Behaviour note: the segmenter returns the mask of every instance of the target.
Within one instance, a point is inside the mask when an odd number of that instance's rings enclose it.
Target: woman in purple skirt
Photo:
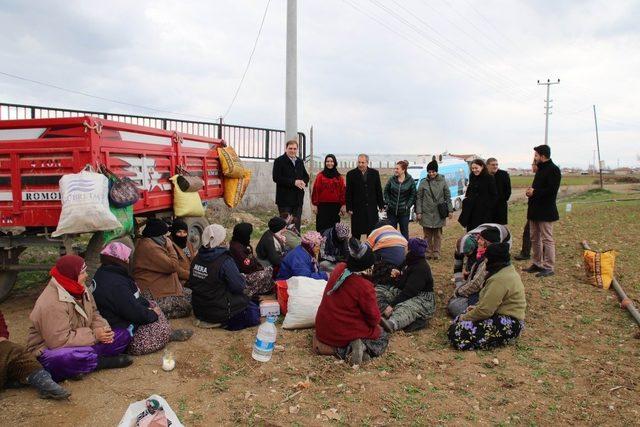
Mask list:
[[[76,379],[88,373],[100,369],[121,368],[129,365],[134,361],[130,356],[122,354],[131,341],[131,336],[126,329],[111,329],[108,323],[99,313],[92,295],[85,289],[85,282],[88,277],[84,261],[80,256],[66,255],[60,258],[51,272],[51,279],[37,300],[30,315],[31,325],[27,340],[27,348],[51,375],[56,382],[70,377]]]

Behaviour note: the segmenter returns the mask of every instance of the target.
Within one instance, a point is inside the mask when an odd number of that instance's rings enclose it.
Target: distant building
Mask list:
[[[628,167],[621,167],[613,170],[613,174],[616,175],[629,175],[633,174],[633,169]]]

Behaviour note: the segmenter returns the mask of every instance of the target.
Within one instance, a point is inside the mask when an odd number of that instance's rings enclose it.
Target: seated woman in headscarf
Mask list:
[[[16,388],[28,385],[38,390],[40,398],[46,399],[49,398],[59,400],[66,399],[72,394],[55,382],[52,378],[50,373],[43,369],[41,365],[22,345],[9,341],[9,331],[2,312],[0,310],[0,391],[5,388]]]
[[[492,227],[482,228],[479,234],[473,235],[472,240],[475,244],[475,262],[471,264],[470,270],[461,276],[456,276],[458,280],[454,280],[455,288],[454,292],[449,301],[447,308],[450,315],[455,317],[465,312],[469,305],[475,305],[479,298],[479,293],[485,283],[487,273],[485,252],[489,244],[495,243],[499,243],[501,238],[505,237],[498,228]]]
[[[185,341],[192,335],[193,331],[185,329],[177,329],[172,331],[171,326],[162,312],[155,302],[149,301],[142,296],[134,280],[129,273],[129,259],[132,249],[120,242],[111,242],[105,246],[100,255],[101,264],[94,276],[94,288],[92,293],[100,313],[114,329],[125,329],[133,336],[127,352],[133,355],[140,355],[152,353],[165,347],[169,341]]]
[[[348,248],[348,243],[351,232],[349,226],[344,223],[338,222],[334,226],[327,229],[322,233],[324,240],[320,247],[319,266],[322,271],[331,272],[339,262],[346,262],[349,253]]]
[[[373,357],[381,356],[388,346],[388,335],[380,326],[381,315],[377,304],[375,291],[372,283],[363,276],[362,272],[370,268],[375,261],[371,248],[353,238],[349,242],[350,254],[346,263],[339,263],[330,276],[317,312],[315,322],[315,333],[313,339],[313,349],[316,354],[336,356],[354,365],[359,365]]]
[[[134,360],[123,353],[131,341],[131,336],[125,328],[111,328],[107,321],[99,314],[91,292],[86,291],[85,283],[88,277],[84,260],[77,255],[65,255],[58,260],[50,272],[51,279],[38,298],[29,317],[31,322],[27,342],[27,350],[32,353],[51,375],[54,381],[60,381],[69,378],[79,378],[83,375],[99,369],[119,368],[129,366]]]
[[[518,273],[510,262],[509,247],[508,243],[495,243],[488,246],[486,252],[488,275],[477,304],[469,307],[467,312],[455,318],[448,330],[448,338],[454,348],[462,350],[486,349],[496,347],[513,342],[520,334],[524,327],[526,304],[524,286]]]
[[[302,276],[322,280],[327,280],[328,276],[326,272],[319,270],[318,263],[318,258],[323,238],[321,234],[315,231],[309,231],[303,235],[301,244],[293,250],[289,252],[283,259],[276,277],[277,280],[286,280],[295,276]]]
[[[205,228],[202,237],[203,246],[199,250],[195,260],[192,265],[189,281],[193,294],[193,308],[197,326],[205,328],[221,327],[234,331],[258,325],[260,321],[260,311],[258,305],[251,301],[245,293],[246,282],[244,277],[240,272],[227,247],[223,246],[226,236],[226,230],[220,224],[214,224]]]
[[[454,282],[457,284],[467,279],[472,266],[476,261],[477,238],[482,231],[488,228],[494,228],[498,230],[500,235],[500,242],[508,242],[511,246],[511,238],[510,233],[505,225],[493,223],[485,223],[468,232],[458,239],[455,246],[454,259]]]
[[[147,298],[152,299],[156,302],[166,317],[170,319],[189,316],[191,309],[191,290],[183,287],[179,277],[180,265],[179,259],[173,243],[166,236],[169,230],[167,224],[162,220],[150,217],[147,221],[141,237],[137,242],[134,254],[133,271],[133,276],[138,286]]]
[[[286,227],[286,221],[279,217],[272,217],[268,223],[268,228],[261,237],[256,247],[256,255],[259,262],[266,267],[271,265],[276,273],[287,250],[285,244],[286,239],[283,235]]]
[[[245,293],[249,298],[259,295],[272,293],[274,285],[273,278],[273,266],[263,267],[258,261],[254,255],[250,241],[253,230],[252,224],[243,222],[234,226],[232,238],[229,246],[229,250],[240,272],[244,275],[246,280]]]
[[[188,225],[181,219],[177,218],[172,221],[170,239],[174,245],[174,249],[178,258],[179,267],[178,270],[178,276],[182,284],[185,285],[189,277],[191,263],[196,255],[196,250],[188,239]]]
[[[427,326],[428,321],[433,315],[435,311],[435,297],[433,287],[433,277],[425,256],[427,247],[427,241],[420,238],[411,238],[408,242],[409,251],[407,255],[405,264],[401,270],[393,270],[392,275],[396,280],[393,286],[376,285],[376,291],[379,307],[382,313],[381,325],[387,332],[391,333],[401,330],[409,332],[418,330]]]
[[[383,220],[377,223],[375,228],[369,235],[367,239],[367,244],[372,248],[377,260],[381,260],[396,266],[402,265],[406,255],[408,242],[401,233],[387,222]]]

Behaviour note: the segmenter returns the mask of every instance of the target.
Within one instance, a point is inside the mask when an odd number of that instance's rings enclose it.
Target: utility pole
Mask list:
[[[560,78],[555,82],[551,82],[549,78],[546,82],[540,82],[540,80],[536,81],[538,85],[547,85],[547,90],[545,104],[545,140],[544,145],[548,145],[548,130],[549,116],[551,113],[550,109],[552,108],[549,104],[553,101],[549,98],[550,96],[550,86],[554,84],[560,84]]]
[[[597,106],[593,105],[594,118],[596,135],[597,148],[598,158],[598,164],[599,174],[600,184],[600,188],[603,189],[602,163],[601,160],[599,142],[598,128],[597,121],[596,111],[596,107]]]
[[[298,140],[297,129],[297,0],[287,0],[287,21],[286,44],[286,93],[285,122],[286,140]]]
[[[311,126],[309,131],[310,151],[310,156],[311,160],[309,169],[310,181],[311,182],[313,182],[314,172],[315,161],[314,152],[314,143],[313,130],[313,126]],[[335,165],[336,170],[337,169],[338,165]]]

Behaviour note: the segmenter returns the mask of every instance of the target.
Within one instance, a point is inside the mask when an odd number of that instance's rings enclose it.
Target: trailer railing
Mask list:
[[[218,122],[195,121],[170,118],[102,112],[87,110],[78,110],[41,106],[6,103],[0,102],[0,120],[30,119],[75,117],[88,115],[114,121],[196,135],[204,137],[224,139],[229,145],[233,147],[241,158],[268,161],[272,160],[284,153],[286,141],[285,130],[235,125]],[[298,138],[300,149],[300,155],[304,160],[306,157],[306,135],[298,131]]]

